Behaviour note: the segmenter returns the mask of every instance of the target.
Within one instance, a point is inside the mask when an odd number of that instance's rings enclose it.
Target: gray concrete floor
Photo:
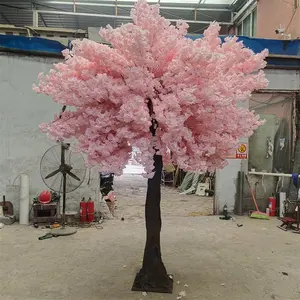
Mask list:
[[[244,218],[237,220],[245,226],[238,228],[233,221],[222,221],[215,217],[204,216],[200,217],[189,217],[188,213],[196,208],[194,203],[191,208],[186,198],[182,199],[172,190],[164,189],[164,200],[162,205],[164,212],[162,239],[163,258],[169,273],[174,275],[175,284],[173,295],[149,294],[145,297],[140,293],[130,291],[135,274],[141,265],[145,236],[144,221],[142,217],[143,205],[137,200],[129,209],[128,204],[133,198],[142,199],[143,183],[130,186],[120,179],[117,183],[119,193],[118,214],[125,217],[125,222],[118,219],[104,222],[103,229],[90,228],[80,229],[74,236],[53,238],[39,242],[38,237],[44,234],[45,230],[16,225],[6,226],[0,230],[0,300],[115,300],[119,299],[130,300],[144,300],[176,299],[180,291],[185,291],[187,296],[182,299],[213,300],[217,299],[230,300],[263,300],[267,299],[284,300],[300,299],[300,235],[284,232],[277,228],[278,220],[263,221]],[[199,199],[198,211],[207,211],[207,199]],[[124,184],[132,193],[132,187],[137,195],[131,196],[120,190]],[[191,197],[191,203],[197,200]],[[171,211],[174,206],[175,213]],[[288,276],[281,274],[287,272]]]
[[[144,209],[147,186],[147,180],[138,175],[124,175],[115,179],[115,192],[117,199],[117,205],[118,209],[116,211],[117,215],[126,219],[144,219]],[[213,198],[207,197],[200,197],[196,195],[181,195],[176,188],[166,186],[162,186],[162,200],[161,205],[163,218],[168,217],[188,216],[191,214],[197,214],[208,215],[212,214],[213,208]]]

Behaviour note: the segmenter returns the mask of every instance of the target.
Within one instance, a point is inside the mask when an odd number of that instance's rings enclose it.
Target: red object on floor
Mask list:
[[[46,204],[50,203],[52,199],[52,195],[51,194],[48,190],[45,190],[41,192],[38,198],[40,203],[45,204]]]
[[[84,198],[80,203],[80,221],[82,222],[86,222],[87,220],[87,202],[84,201]]]
[[[269,197],[269,204],[270,216],[276,216],[276,198],[272,196],[273,197]]]
[[[87,221],[90,222],[94,221],[94,201],[90,201],[92,200],[90,198],[89,201],[87,203]]]
[[[282,222],[282,224],[277,227],[286,231],[289,230],[295,230],[294,224],[297,224],[297,220],[289,217],[282,217],[284,218],[279,218]]]

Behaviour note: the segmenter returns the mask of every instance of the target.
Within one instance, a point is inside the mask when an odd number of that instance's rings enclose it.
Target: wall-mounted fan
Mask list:
[[[70,144],[65,143],[61,143],[48,149],[43,156],[41,160],[40,167],[40,171],[42,179],[48,188],[58,193],[62,193],[63,206],[62,221],[62,227],[65,228],[65,218],[66,198],[66,194],[75,190],[82,184],[85,178],[86,172],[85,162],[84,158],[81,153],[75,152],[70,149]]]

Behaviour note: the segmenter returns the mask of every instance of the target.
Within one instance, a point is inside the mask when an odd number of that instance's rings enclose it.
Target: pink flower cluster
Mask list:
[[[134,22],[114,29],[109,26],[100,30],[100,34],[112,47],[94,42],[86,39],[73,42],[73,51],[64,51],[65,61],[57,64],[47,75],[40,75],[39,85],[34,87],[37,92],[49,95],[58,103],[73,108],[51,122],[40,127],[55,139],[77,138],[78,149],[88,155],[88,160],[91,165],[98,165],[101,171],[108,171],[120,174],[131,156],[132,145],[140,149],[139,159],[148,174],[153,168],[154,143],[166,160],[170,158],[171,151],[174,163],[186,170],[201,171],[224,167],[228,156],[235,150],[240,138],[251,136],[256,128],[263,123],[255,113],[240,107],[240,102],[248,100],[253,91],[266,87],[268,83],[262,70],[266,64],[264,60],[268,54],[267,50],[255,55],[234,37],[228,37],[222,45],[219,35],[220,26],[213,22],[204,33],[204,38],[195,41],[186,38],[188,24],[179,21],[175,26],[159,15],[159,5],[149,6],[145,0],[139,0],[130,14]],[[152,118],[157,119],[159,126],[154,140],[149,130]],[[153,105],[154,115],[150,116],[148,106],[150,100]]]

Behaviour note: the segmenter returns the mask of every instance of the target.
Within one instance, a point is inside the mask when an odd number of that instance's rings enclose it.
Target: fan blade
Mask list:
[[[78,181],[81,181],[80,178],[79,178],[74,174],[70,171],[67,171],[67,174],[73,178]]]
[[[54,176],[60,172],[60,169],[58,169],[54,171],[49,174],[44,178],[47,179],[48,179]]]

